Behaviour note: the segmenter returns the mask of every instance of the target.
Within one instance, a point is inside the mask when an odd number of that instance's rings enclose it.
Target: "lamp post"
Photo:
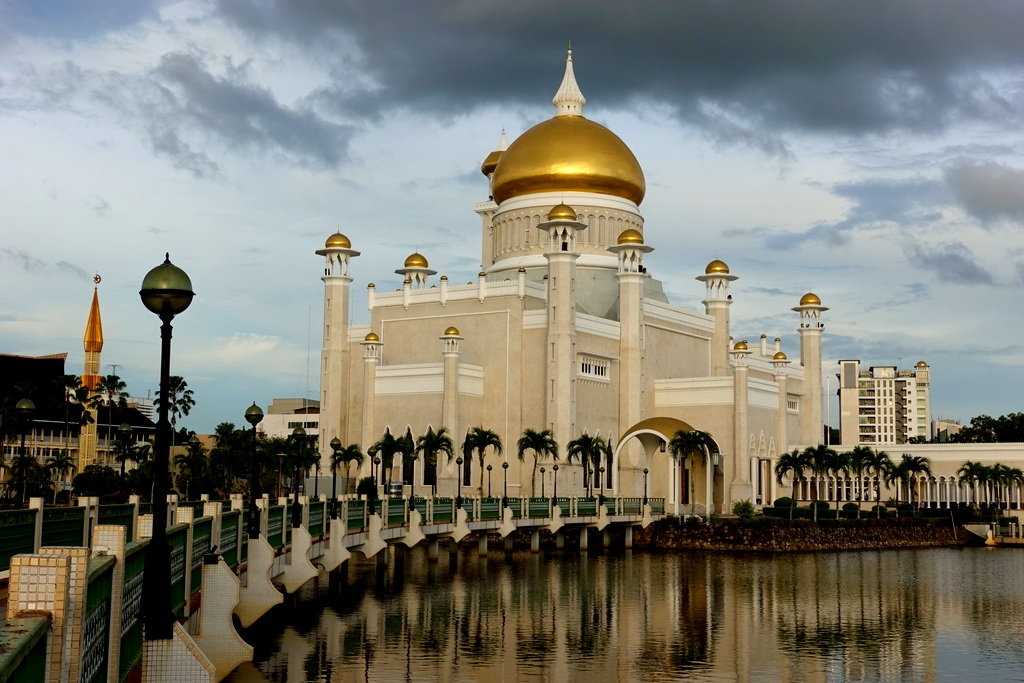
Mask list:
[[[257,425],[262,421],[264,414],[260,407],[254,402],[244,413],[245,420],[251,425],[252,445],[252,451],[249,472],[249,479],[248,530],[248,539],[258,539],[260,531],[260,516],[257,501],[261,494],[260,487],[260,465],[257,450]]]
[[[22,429],[21,429],[20,452],[23,459],[27,457],[26,445],[25,443],[27,434],[29,430],[31,422],[31,418],[36,409],[34,402],[28,398],[23,398],[17,402],[15,409],[16,413],[21,419]],[[22,489],[20,497],[20,505],[24,505],[27,494],[27,472],[22,472]]]
[[[128,438],[132,427],[126,422],[122,422],[118,427],[119,439],[120,443],[119,447],[121,451],[120,454],[120,473],[123,478],[125,474],[125,465],[127,457],[128,445]]]
[[[492,465],[488,464],[486,468],[488,475],[488,498],[492,497],[491,496],[491,484],[492,478],[491,480]]]
[[[282,452],[278,452],[277,455],[278,466],[277,471],[277,478],[275,492],[275,498],[279,499],[282,495],[283,487],[283,465],[285,454]]]
[[[292,528],[300,527],[302,516],[301,505],[299,501],[300,483],[300,473],[303,461],[304,451],[304,442],[306,433],[303,427],[298,426],[293,429],[292,436],[294,441],[296,450],[296,461],[294,471],[293,482],[292,523]]]
[[[168,418],[169,399],[170,353],[173,318],[187,309],[194,296],[190,279],[185,272],[171,263],[167,254],[163,263],[150,270],[144,278],[139,294],[144,306],[161,319],[160,398],[153,469],[154,475],[152,499],[152,534],[147,549],[144,578],[143,612],[145,621],[145,637],[149,640],[166,640],[172,637],[173,616],[170,607],[170,553],[166,535],[167,521],[167,500],[169,467],[170,425]]]
[[[336,488],[337,472],[338,454],[342,447],[342,443],[338,437],[334,437],[330,442],[330,446],[333,454],[332,461],[332,485],[331,508],[331,519],[337,519],[337,507]],[[344,464],[347,468],[347,463]]]
[[[377,490],[378,490],[377,485],[378,480],[377,475],[378,468],[381,464],[381,460],[380,456],[375,456],[373,460],[374,465],[372,469],[373,473],[373,484],[374,482],[373,496],[369,498],[369,514],[375,514],[375,506]]]
[[[316,476],[314,482],[314,500],[319,500],[319,481],[321,470],[321,464],[319,456],[315,462],[315,470]]]
[[[643,470],[644,480],[644,486],[643,505],[647,505],[648,493],[648,474],[649,470],[646,466]]]
[[[604,475],[605,469],[603,465],[598,468],[599,478],[599,483],[600,487],[599,492],[599,504],[603,505],[604,499],[603,501]]]
[[[503,472],[504,476],[504,484],[502,506],[503,508],[507,506],[507,473],[509,465],[507,461],[502,463]]]
[[[557,493],[557,473],[559,469],[559,465],[554,463],[553,468],[553,497],[555,501],[556,505],[558,498]]]
[[[540,472],[542,476],[542,498],[546,497],[545,494],[545,477],[546,469],[543,465],[540,469]]]
[[[458,467],[458,492],[456,500],[456,507],[457,509],[462,507],[461,487],[462,486],[463,474],[462,469],[463,459],[460,455],[456,460]]]
[[[418,459],[418,454],[412,453],[411,458],[413,465],[413,472],[410,483],[410,495],[408,505],[408,510],[411,512],[415,510],[415,464]]]

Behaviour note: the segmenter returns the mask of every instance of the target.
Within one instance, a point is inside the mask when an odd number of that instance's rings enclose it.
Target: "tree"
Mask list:
[[[837,453],[829,447],[821,444],[815,447],[809,447],[805,449],[804,453],[808,461],[810,469],[815,477],[815,481],[812,487],[812,509],[813,519],[815,523],[818,521],[818,485],[822,477],[828,474],[832,467]]]
[[[858,502],[856,517],[860,520],[861,508],[861,504],[863,501],[863,491],[864,475],[869,466],[872,455],[872,451],[869,447],[857,445],[846,455],[849,469],[855,476],[857,483],[856,489]]]
[[[432,495],[436,496],[438,456],[443,453],[447,455],[449,463],[454,456],[454,446],[446,427],[440,427],[436,432],[429,426],[427,432],[417,438],[415,452],[423,456],[425,470],[434,473],[431,479]]]
[[[872,474],[877,481],[876,490],[876,518],[880,520],[881,514],[880,496],[881,494],[881,482],[885,479],[894,466],[889,456],[885,451],[868,449],[870,450],[866,463],[866,469]]]
[[[69,452],[65,449],[64,451],[58,452],[51,456],[47,463],[47,467],[50,471],[58,476],[60,482],[66,482],[69,474],[75,471],[76,467],[75,460],[71,457]],[[54,491],[54,503],[56,503],[56,488]]]
[[[5,485],[10,496],[18,496],[19,506],[24,506],[30,497],[43,496],[51,490],[52,484],[49,470],[41,465],[33,455],[18,452],[6,467],[9,474],[8,479]]]
[[[978,502],[976,492],[976,486],[980,483],[987,480],[988,476],[988,468],[981,463],[970,461],[965,461],[957,471],[958,483],[963,484],[967,484],[972,492],[971,499],[972,506],[976,506]]]
[[[390,479],[390,471],[393,465],[395,455],[400,454],[404,446],[402,438],[395,438],[390,432],[389,428],[386,428],[384,435],[368,449],[367,453],[372,458],[380,457],[383,471],[382,480],[383,485],[387,486],[387,484]]]
[[[479,426],[472,428],[467,434],[463,446],[464,457],[471,457],[474,451],[478,457],[480,476],[480,497],[483,498],[484,484],[484,468],[486,449],[491,447],[497,456],[503,452],[503,446],[500,438],[497,433]]]
[[[828,471],[833,477],[836,484],[835,488],[836,492],[835,498],[836,508],[836,518],[839,519],[840,503],[840,498],[843,497],[840,493],[840,484],[841,476],[846,479],[849,471],[849,455],[844,452],[839,452],[833,451],[828,466]]]
[[[889,470],[888,479],[889,483],[898,481],[907,487],[911,504],[916,508],[917,504],[916,495],[916,486],[911,486],[911,481],[922,474],[932,476],[928,459],[922,456],[915,456],[908,454],[903,454],[899,463]],[[897,506],[900,500],[897,494]]]
[[[219,481],[212,482],[215,487],[221,486],[227,494],[233,492],[235,479],[238,473],[245,468],[243,463],[244,453],[248,450],[245,446],[251,443],[251,433],[247,430],[240,430],[232,422],[222,422],[216,426],[213,435],[216,443],[210,452],[211,471],[224,474]]]
[[[64,418],[65,454],[69,453],[70,449],[70,416],[71,404],[74,403],[80,404],[84,413],[84,405],[88,398],[88,390],[82,385],[80,376],[73,374],[65,374],[63,377],[63,396]]]
[[[700,430],[692,429],[675,431],[666,448],[677,463],[681,459],[688,464],[688,469],[692,472],[694,468],[694,458],[698,455],[703,455],[706,463],[710,460],[710,453],[717,450],[717,445],[709,433]],[[690,501],[691,515],[695,514],[695,501],[693,491],[693,476],[688,476],[688,497]]]
[[[179,417],[188,416],[195,403],[193,390],[189,388],[187,382],[182,376],[169,376],[167,403],[167,408],[172,428],[172,449],[175,443],[177,423]],[[158,387],[154,406],[159,410],[165,401]]]
[[[100,378],[96,388],[96,394],[94,398],[94,407],[98,407],[101,403],[106,405],[108,414],[108,423],[106,439],[109,445],[112,439],[111,435],[113,428],[113,419],[112,415],[115,405],[119,408],[126,408],[128,395],[126,391],[126,384],[118,375],[110,374]]]
[[[202,443],[197,441],[193,441],[188,444],[186,453],[180,453],[175,456],[174,463],[179,471],[179,477],[178,488],[184,488],[185,500],[193,500],[192,494],[196,483],[203,484],[208,472],[208,461],[206,455],[206,450]]]
[[[406,483],[406,470],[408,470],[408,484],[410,484],[410,491],[415,490],[411,487],[415,484],[415,462],[418,457],[415,447],[415,442],[411,430],[408,426],[405,433],[399,440],[401,444],[401,458],[403,466],[403,483]]]
[[[793,520],[793,511],[796,505],[796,488],[800,480],[804,479],[806,471],[810,469],[811,464],[806,450],[802,452],[795,448],[792,452],[781,454],[776,464],[775,469],[776,479],[779,485],[783,484],[784,477],[788,474],[792,474],[793,486],[792,501],[789,512],[789,520]]]
[[[117,472],[109,467],[98,465],[87,465],[83,471],[74,477],[72,485],[75,492],[79,497],[88,496],[105,497],[117,492],[120,484]]]
[[[337,451],[332,451],[331,459],[332,483],[332,497],[336,488],[336,482],[337,470],[340,466],[346,475],[343,481],[343,489],[347,490],[348,472],[351,462],[361,464],[365,457],[358,444],[353,443],[343,447]]]
[[[971,419],[970,423],[955,434],[949,436],[949,441],[963,443],[1024,442],[1024,412],[1012,412],[998,417],[992,417],[988,415],[980,415]]]
[[[526,451],[533,451],[533,465],[531,481],[531,496],[535,496],[536,490],[535,480],[539,460],[550,456],[557,459],[558,455],[558,445],[549,429],[538,431],[526,428],[517,442],[517,453],[519,461],[524,461]],[[574,442],[570,442],[568,456],[572,460],[572,446]]]

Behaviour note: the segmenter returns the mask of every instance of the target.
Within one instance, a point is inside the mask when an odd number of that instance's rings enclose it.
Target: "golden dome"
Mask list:
[[[379,342],[380,340],[379,336],[375,332],[371,331],[365,336],[364,341],[369,342]]]
[[[404,264],[404,268],[428,268],[429,266],[427,259],[423,255],[418,252],[414,252],[405,259]]]
[[[480,169],[483,174],[489,177],[494,172],[503,153],[503,150],[496,150],[489,153],[482,162]]]
[[[336,232],[328,237],[325,243],[325,248],[329,249],[334,248],[342,248],[347,249],[351,248],[351,242],[347,236],[339,232]]]
[[[552,221],[560,220],[563,221],[577,221],[577,215],[574,209],[564,203],[560,203],[552,208],[547,215],[547,220]]]
[[[789,360],[787,356],[784,352],[780,350],[775,353],[772,357],[772,361],[784,361]]]
[[[748,341],[742,340],[735,343],[734,347],[734,351],[749,351],[749,346]]]
[[[450,326],[444,330],[443,336],[459,336],[460,332],[458,328],[454,326]]]
[[[719,259],[715,259],[708,263],[705,270],[705,274],[729,274],[730,270],[727,264],[723,261]]]
[[[915,365],[916,368],[925,368],[929,367],[927,363],[925,361],[921,360],[922,361],[918,361]]]
[[[812,292],[808,292],[801,297],[799,304],[801,306],[820,306],[822,302],[819,296]]]
[[[534,126],[517,138],[500,157],[492,178],[491,193],[497,204],[513,197],[537,192],[576,191],[599,193],[622,197],[640,205],[645,193],[645,181],[642,169],[632,152],[620,138],[607,128],[580,115],[553,117]]]
[[[636,244],[643,244],[643,235],[635,229],[631,228],[628,228],[619,234],[617,241],[617,245]]]

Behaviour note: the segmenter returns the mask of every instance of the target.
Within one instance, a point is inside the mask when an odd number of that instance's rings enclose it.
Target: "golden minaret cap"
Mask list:
[[[94,287],[94,292],[84,332],[83,339],[84,350],[87,352],[98,352],[102,351],[103,345],[103,332],[98,297],[98,288]],[[98,274],[93,280],[98,284],[100,280]]]

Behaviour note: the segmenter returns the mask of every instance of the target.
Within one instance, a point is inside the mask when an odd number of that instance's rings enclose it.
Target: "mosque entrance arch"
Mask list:
[[[705,514],[721,511],[722,489],[721,472],[716,469],[715,458],[720,451],[718,447],[689,462],[676,461],[668,451],[668,444],[677,432],[695,431],[694,427],[681,419],[669,417],[652,417],[640,421],[624,431],[614,450],[614,462],[618,471],[619,495],[643,495],[646,478],[647,494],[651,497],[665,497],[666,510],[679,514]],[[642,471],[647,468],[646,477]]]

